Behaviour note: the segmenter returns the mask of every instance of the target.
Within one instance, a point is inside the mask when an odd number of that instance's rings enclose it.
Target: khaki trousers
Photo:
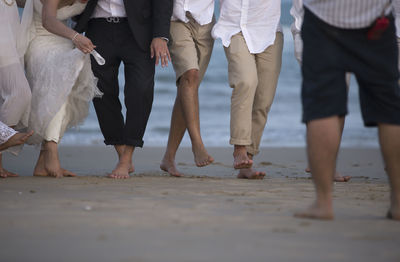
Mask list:
[[[215,23],[214,18],[211,23],[205,25],[201,25],[196,22],[188,12],[187,16],[190,22],[186,23],[179,21],[171,21],[170,30],[169,50],[171,55],[172,62],[176,76],[177,82],[181,76],[190,69],[195,69],[199,70],[199,77],[201,82],[209,63],[213,48],[214,40],[211,35],[211,31]]]
[[[257,54],[250,53],[242,33],[240,32],[232,37],[230,46],[224,49],[228,62],[229,84],[233,88],[231,100],[231,109],[230,132],[231,133],[230,144],[235,145],[245,145],[249,154],[255,155],[259,153],[259,147],[261,139],[267,120],[268,113],[271,107],[274,98],[281,67],[283,43],[283,34],[279,32],[276,33],[276,38],[274,44],[268,47],[264,52]]]

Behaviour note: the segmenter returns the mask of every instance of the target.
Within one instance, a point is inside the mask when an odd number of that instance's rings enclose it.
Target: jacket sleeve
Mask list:
[[[152,15],[153,21],[153,38],[160,37],[166,38],[169,39],[170,22],[172,14],[173,4],[173,0],[152,0],[153,16]]]

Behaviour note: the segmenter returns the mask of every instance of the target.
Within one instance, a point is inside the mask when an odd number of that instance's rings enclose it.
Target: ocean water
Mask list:
[[[262,147],[301,147],[305,145],[305,127],[301,122],[301,110],[300,95],[301,77],[299,65],[294,57],[292,36],[290,30],[291,17],[289,13],[291,0],[283,0],[282,5],[282,22],[284,34],[284,44],[282,68],[275,98],[261,142]],[[228,84],[227,63],[221,42],[216,41],[208,69],[199,89],[201,130],[203,139],[206,146],[229,146],[230,96],[232,91]],[[156,72],[155,93],[153,107],[144,139],[146,146],[166,146],[172,109],[176,94],[175,77],[171,64],[167,69],[157,68]],[[361,117],[358,98],[358,87],[353,77],[349,93],[349,114],[347,118],[341,146],[350,147],[377,147],[377,132],[375,128],[364,128]],[[84,124],[78,127],[67,131],[61,143],[65,145],[84,144],[90,145],[103,144],[103,138],[99,128],[93,106],[91,105],[89,115]],[[120,98],[123,102],[123,88],[124,82],[123,67],[121,67],[119,76],[120,86]],[[181,146],[191,146],[188,135],[186,133]]]

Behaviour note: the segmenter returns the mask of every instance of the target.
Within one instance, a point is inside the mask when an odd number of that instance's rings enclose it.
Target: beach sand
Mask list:
[[[0,261],[79,261],[188,262],[304,261],[400,261],[400,223],[384,219],[389,203],[389,189],[380,154],[378,149],[342,149],[338,165],[340,173],[354,176],[349,183],[335,183],[334,204],[336,217],[334,221],[321,221],[297,219],[292,216],[293,212],[308,206],[314,198],[314,190],[312,182],[304,171],[306,164],[304,148],[276,148],[262,149],[262,153],[255,159],[256,166],[268,173],[264,180],[252,181],[235,179],[235,172],[232,167],[232,148],[210,148],[209,152],[215,157],[216,163],[208,167],[198,168],[194,166],[190,147],[180,150],[177,157],[180,170],[189,175],[184,178],[172,178],[157,168],[164,150],[160,148],[138,149],[134,156],[136,171],[134,176],[127,180],[108,179],[103,176],[114,167],[116,159],[112,149],[100,146],[74,147],[61,146],[60,153],[63,166],[78,173],[81,177],[59,179],[30,177],[38,152],[31,147],[26,147],[19,157],[4,156],[5,168],[20,173],[20,178],[0,179]]]

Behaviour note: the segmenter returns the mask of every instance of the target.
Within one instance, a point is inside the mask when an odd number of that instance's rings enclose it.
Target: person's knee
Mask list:
[[[197,87],[199,83],[199,71],[196,69],[191,69],[187,71],[181,76],[179,83],[179,86],[195,86]]]

